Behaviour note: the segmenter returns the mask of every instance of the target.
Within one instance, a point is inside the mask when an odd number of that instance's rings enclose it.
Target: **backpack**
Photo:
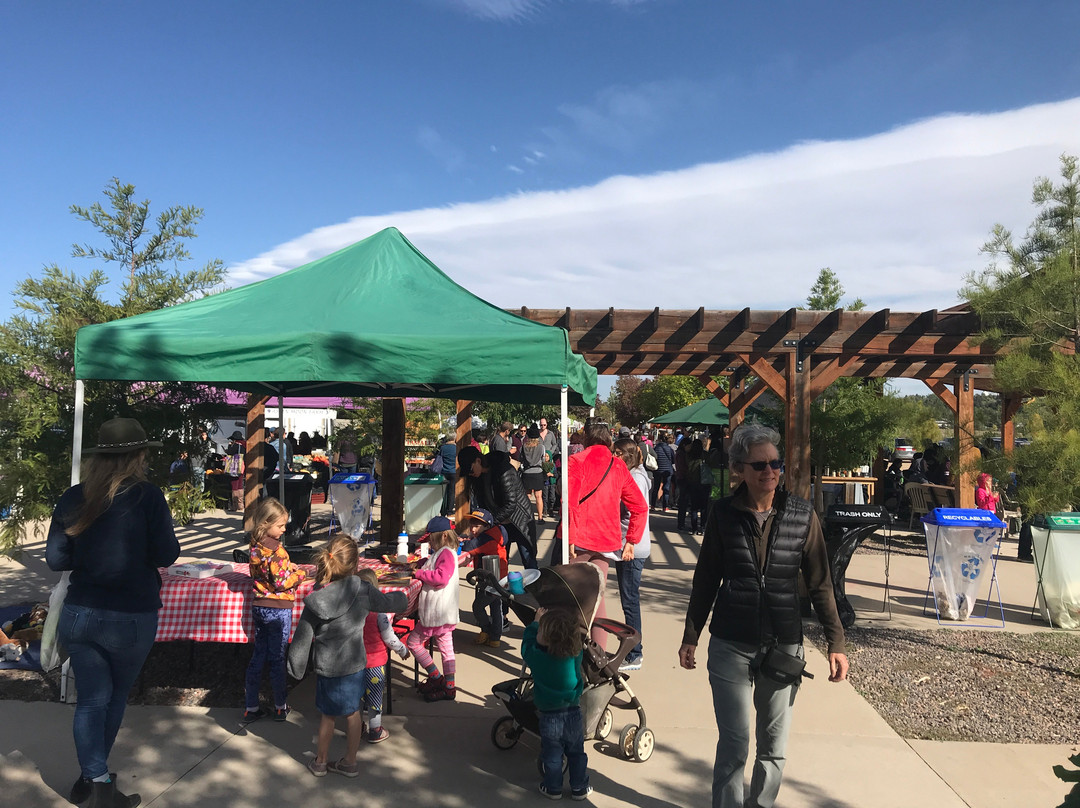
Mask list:
[[[700,464],[699,471],[699,481],[701,485],[713,486],[713,469],[703,460]]]

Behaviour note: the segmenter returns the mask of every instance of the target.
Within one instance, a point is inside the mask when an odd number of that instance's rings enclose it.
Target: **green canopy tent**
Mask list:
[[[117,321],[82,327],[76,337],[77,416],[73,463],[74,480],[81,453],[81,400],[83,380],[166,381],[198,382],[257,394],[368,397],[440,397],[520,403],[562,403],[565,454],[566,406],[571,402],[592,406],[596,395],[597,371],[571,350],[567,331],[518,317],[482,300],[450,279],[395,228],[388,228],[353,245],[272,278],[182,304]]]
[[[649,423],[702,426],[715,426],[729,423],[729,411],[719,400],[711,396],[693,404],[651,419]]]

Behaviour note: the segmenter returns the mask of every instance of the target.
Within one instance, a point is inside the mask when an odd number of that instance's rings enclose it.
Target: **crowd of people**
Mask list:
[[[719,734],[713,780],[713,806],[741,806],[751,723],[756,724],[757,750],[751,776],[751,805],[772,806],[781,780],[791,710],[803,671],[802,628],[797,581],[800,572],[829,642],[830,680],[843,680],[848,667],[820,526],[809,503],[778,488],[781,465],[775,431],[751,424],[739,428],[730,439],[717,430],[707,446],[693,434],[618,430],[591,418],[573,435],[567,466],[570,537],[568,564],[593,564],[604,581],[613,565],[624,621],[642,634],[640,586],[651,544],[650,512],[678,509],[679,525],[703,536],[689,598],[679,664],[693,670],[701,633],[709,625],[708,671]],[[523,567],[538,567],[536,528],[544,513],[543,481],[528,477],[559,458],[546,447],[547,423],[525,429],[516,449],[512,425],[502,424],[485,452],[472,445],[457,451],[443,473],[463,476],[471,508],[460,526],[443,514],[432,518],[422,539],[429,551],[411,574],[421,583],[415,625],[402,642],[391,629],[391,616],[407,607],[404,593],[382,593],[371,572],[358,573],[358,544],[346,535],[334,538],[317,554],[314,591],[306,597],[293,639],[292,609],[307,571],[293,562],[281,540],[289,514],[274,497],[263,498],[255,509],[250,540],[253,639],[241,724],[267,717],[283,722],[289,713],[286,672],[297,678],[314,669],[319,722],[310,774],[358,777],[357,751],[361,742],[380,743],[390,735],[381,722],[387,654],[413,655],[427,676],[417,689],[426,702],[456,699],[454,632],[459,620],[457,569],[494,555],[505,577],[514,545]],[[107,422],[90,450],[84,481],[67,492],[56,506],[46,548],[49,567],[72,572],[59,632],[80,685],[73,727],[81,772],[69,795],[73,803],[134,808],[141,798],[119,792],[107,761],[132,685],[153,642],[161,601],[158,568],[175,562],[180,550],[161,490],[145,481],[147,448],[157,445],[132,418]],[[522,655],[532,672],[541,739],[541,794],[561,798],[565,755],[572,799],[584,799],[590,792],[581,713],[583,639],[575,616],[541,608],[523,638]],[[507,627],[502,599],[477,587],[472,610],[478,625],[477,645],[498,648]],[[734,493],[714,500],[710,493],[724,478],[725,464],[742,480]],[[345,753],[334,759],[330,751],[337,719],[345,720]],[[643,666],[643,636],[621,664],[624,671]],[[288,439],[277,434],[278,462],[289,463]],[[273,704],[260,704],[262,678],[268,672]],[[608,636],[594,627],[591,638],[603,650]],[[595,616],[607,612],[602,584]]]

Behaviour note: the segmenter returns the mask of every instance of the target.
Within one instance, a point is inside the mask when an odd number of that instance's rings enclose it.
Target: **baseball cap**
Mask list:
[[[625,437],[631,437],[631,431],[629,427],[624,426],[619,429],[619,434],[618,432],[620,438]]]
[[[494,524],[494,520],[492,515],[488,510],[481,508],[475,508],[469,514],[469,518],[478,521],[482,522],[490,526]]]
[[[442,516],[437,516],[430,519],[426,527],[426,533],[433,533],[447,531],[454,529],[453,525],[449,518]]]

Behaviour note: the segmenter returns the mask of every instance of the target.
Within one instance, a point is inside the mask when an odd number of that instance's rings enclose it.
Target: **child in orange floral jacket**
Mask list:
[[[286,653],[292,629],[292,613],[297,589],[306,577],[305,571],[292,563],[287,551],[280,541],[288,521],[288,510],[276,499],[268,497],[260,501],[255,510],[250,545],[250,573],[253,585],[253,602],[252,619],[254,638],[252,658],[247,669],[245,684],[246,702],[242,720],[246,724],[267,714],[259,705],[259,691],[264,667],[268,666],[274,699],[274,717],[276,721],[285,721],[288,713],[286,679]]]

